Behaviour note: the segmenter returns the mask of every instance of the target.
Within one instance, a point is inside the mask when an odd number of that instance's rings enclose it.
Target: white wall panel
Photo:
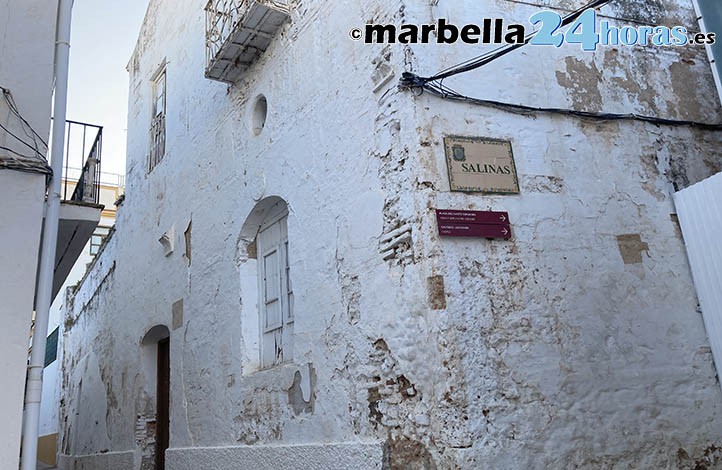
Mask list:
[[[722,172],[714,176],[677,193],[675,200],[696,287],[718,374],[722,365]]]

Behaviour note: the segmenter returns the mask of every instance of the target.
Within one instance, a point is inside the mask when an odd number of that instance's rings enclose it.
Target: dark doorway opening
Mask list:
[[[157,358],[157,400],[156,443],[155,456],[156,470],[165,470],[165,452],[169,446],[169,410],[170,375],[169,338],[165,338],[158,341]]]

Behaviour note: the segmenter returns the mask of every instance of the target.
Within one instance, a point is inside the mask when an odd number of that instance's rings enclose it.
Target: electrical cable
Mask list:
[[[30,130],[43,144],[47,149],[48,145],[41,135],[40,136],[21,114],[14,100],[14,98],[10,90],[0,86],[0,91],[2,91],[6,101],[15,115],[27,126]]]
[[[473,70],[482,66],[528,44],[539,31],[536,31],[527,35],[522,43],[512,44],[498,48],[493,51],[471,59],[443,71],[431,77],[418,77],[420,81],[428,82],[441,80],[455,75]],[[578,9],[563,17],[560,27],[566,26],[577,20],[587,9],[600,7],[610,2],[612,0],[593,0],[588,4]]]
[[[46,163],[21,154],[12,149],[4,146],[0,146],[0,150],[4,150],[21,158],[20,159],[12,157],[9,159],[0,160],[0,168],[5,169],[10,169],[35,173],[42,173],[50,175],[52,174],[52,170]]]
[[[9,108],[12,112],[24,125],[24,131],[28,137],[31,137],[36,145],[36,152],[42,155],[42,153],[37,148],[37,142],[35,142],[35,138],[39,139],[47,150],[48,144],[35,130],[22,115],[19,110],[12,94],[10,90],[4,87],[0,86],[0,91],[2,91],[3,96]],[[33,136],[28,135],[27,130],[29,129]]]
[[[427,91],[440,98],[454,101],[465,102],[491,107],[513,113],[524,115],[531,115],[535,113],[543,113],[572,116],[587,119],[611,121],[616,120],[627,120],[647,122],[655,124],[681,127],[685,126],[717,131],[722,130],[722,124],[703,123],[698,121],[669,119],[630,113],[624,114],[582,111],[550,107],[536,107],[520,104],[505,103],[493,100],[475,98],[464,95],[444,85],[444,79],[479,68],[529,43],[538,32],[538,30],[526,36],[523,43],[502,46],[489,52],[473,58],[444,70],[431,77],[423,77],[410,72],[404,72],[399,83],[400,89],[407,89]],[[581,16],[587,9],[601,7],[612,0],[595,0],[563,17],[560,27],[569,25]]]
[[[33,157],[28,156],[20,153],[10,148],[4,146],[0,146],[0,150],[4,150],[9,152],[17,156],[18,157],[28,160],[33,160]]]
[[[0,169],[6,169],[20,171],[30,173],[39,173],[44,174],[49,176],[52,175],[52,171],[50,167],[44,165],[38,164],[32,165],[15,160],[8,160],[4,161],[0,161]]]
[[[611,121],[628,120],[647,122],[659,125],[666,125],[676,127],[694,127],[707,130],[722,131],[722,124],[713,124],[687,120],[676,120],[635,114],[633,113],[623,114],[581,111],[558,108],[535,107],[526,105],[506,103],[492,100],[474,98],[463,95],[443,85],[426,84],[422,89],[442,98],[454,101],[465,102],[486,106],[521,115],[531,115],[535,113],[544,113],[573,116],[586,119]]]
[[[19,142],[27,147],[35,153],[35,154],[43,159],[46,158],[39,151],[37,148],[37,144],[34,146],[30,144],[23,140],[8,129],[4,125],[0,124],[0,129],[4,130],[8,134]],[[32,158],[31,156],[27,158]]]

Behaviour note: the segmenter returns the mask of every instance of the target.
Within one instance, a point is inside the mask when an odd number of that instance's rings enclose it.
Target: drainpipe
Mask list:
[[[36,299],[36,315],[30,362],[28,366],[26,388],[22,451],[21,470],[36,470],[40,412],[43,374],[50,306],[52,302],[52,288],[54,275],[61,199],[61,189],[63,154],[65,139],[66,113],[70,43],[70,30],[72,15],[73,0],[59,0],[56,29],[55,57],[54,71],[55,79],[54,104],[53,102],[54,116],[52,128],[52,144],[50,153],[51,167],[53,172],[47,198]]]

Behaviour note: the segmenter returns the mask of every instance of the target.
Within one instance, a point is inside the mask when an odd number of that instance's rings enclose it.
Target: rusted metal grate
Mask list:
[[[230,83],[235,82],[246,69],[267,49],[278,30],[289,16],[288,4],[277,0],[209,0],[205,8],[206,16],[206,77],[212,79]]]

